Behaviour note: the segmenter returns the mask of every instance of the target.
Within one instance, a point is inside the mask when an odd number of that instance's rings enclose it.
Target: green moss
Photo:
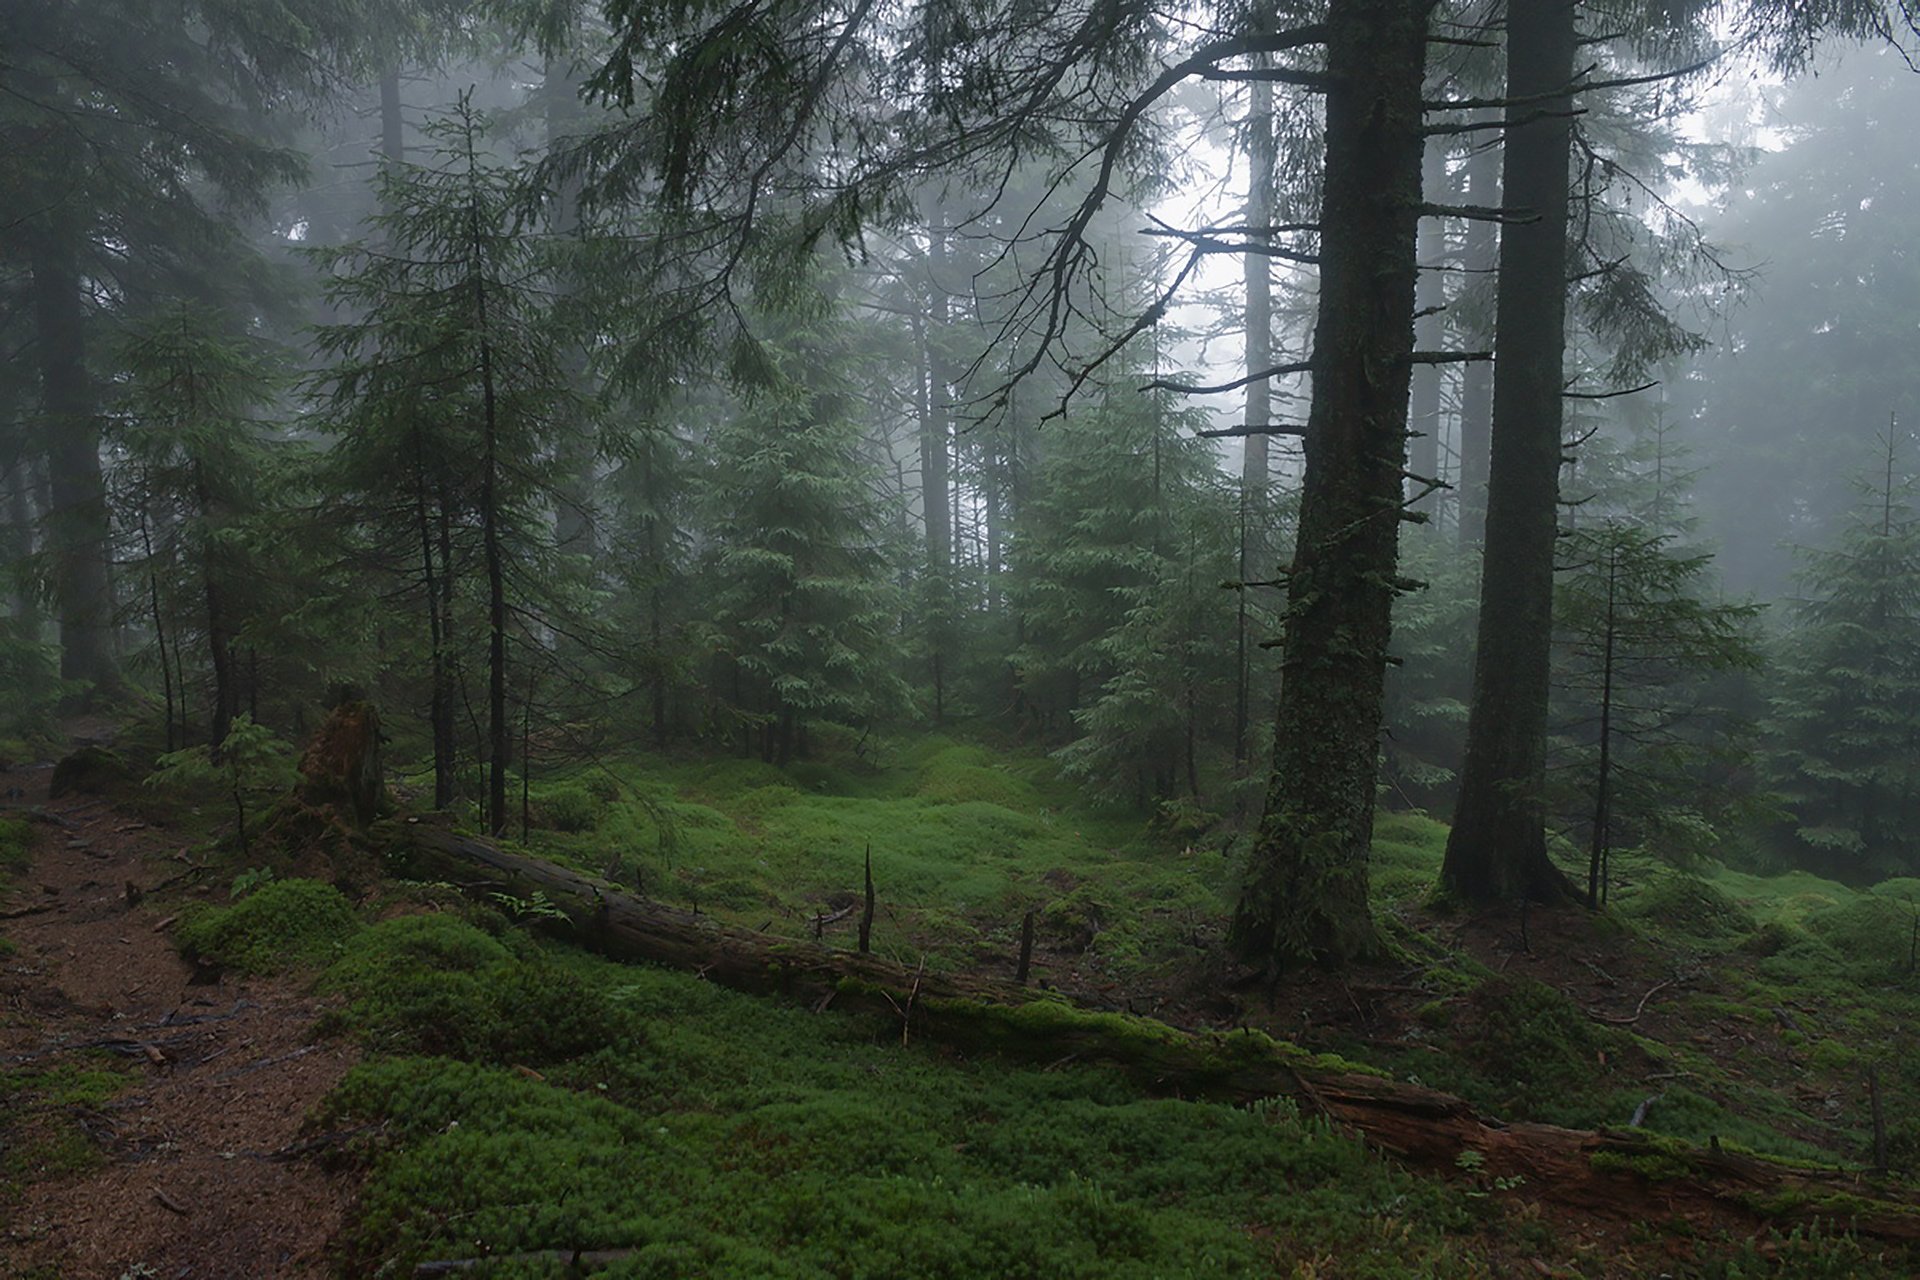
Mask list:
[[[175,933],[180,949],[191,958],[248,973],[269,973],[324,964],[337,957],[350,938],[364,926],[350,903],[334,887],[309,880],[291,879],[270,882],[229,907],[203,910],[183,920]]]
[[[0,816],[0,885],[30,869],[32,832],[30,824],[24,819]]]
[[[1905,974],[1916,919],[1920,919],[1920,909],[1909,903],[1880,897],[1864,897],[1811,912],[1806,919],[1807,929],[1815,937],[1834,949],[1848,966],[1877,978]]]
[[[131,790],[136,782],[132,768],[120,755],[104,747],[89,746],[78,749],[56,763],[49,785],[49,798],[57,799],[76,794],[112,795]]]
[[[1728,939],[1752,933],[1756,926],[1754,919],[1727,894],[1708,881],[1693,876],[1675,873],[1663,876],[1651,887],[1636,894],[1626,904],[1625,913],[1673,931],[1704,940]]]
[[[1457,1193],[1393,1169],[1354,1140],[1285,1106],[1246,1107],[1141,1098],[1112,1073],[1070,1064],[1047,1070],[933,1057],[847,1021],[741,997],[678,974],[619,968],[578,956],[553,960],[648,1024],[646,1037],[550,1068],[543,1078],[442,1058],[380,1059],[356,1068],[312,1123],[327,1129],[379,1124],[350,1154],[367,1164],[344,1265],[355,1274],[407,1270],[422,1260],[562,1247],[634,1249],[614,1274],[795,1276],[1040,1277],[1270,1276],[1338,1255],[1344,1277],[1483,1275],[1485,1268],[1450,1235],[1472,1221]],[[1060,1027],[1063,1007],[1017,1014],[1025,1030]],[[1166,1030],[1126,1019],[1128,1033],[1167,1038]]]
[[[328,1021],[327,1029],[352,1031],[381,1052],[439,1055],[506,1064],[537,1065],[561,1061],[637,1034],[635,1026],[599,992],[531,949],[514,950],[456,917],[436,914],[399,917],[373,925],[355,939],[348,954],[321,975],[319,988],[351,997],[349,1009]]]

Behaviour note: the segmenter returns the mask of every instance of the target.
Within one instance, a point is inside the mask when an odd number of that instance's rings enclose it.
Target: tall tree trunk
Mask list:
[[[193,463],[194,498],[202,524],[201,572],[207,631],[208,654],[214,678],[213,702],[209,726],[209,743],[217,755],[239,711],[239,691],[233,648],[232,626],[226,605],[223,574],[212,525],[221,517],[201,464]]]
[[[1236,763],[1245,761],[1251,745],[1254,640],[1250,581],[1270,577],[1272,548],[1266,537],[1270,465],[1268,428],[1272,422],[1270,379],[1261,376],[1248,383],[1240,497],[1238,575],[1242,585],[1236,593],[1236,696],[1234,735]],[[1277,142],[1274,133],[1271,83],[1260,81],[1250,84],[1249,130],[1249,192],[1247,218],[1251,239],[1262,238],[1275,221]],[[1246,364],[1249,375],[1273,366],[1271,262],[1265,253],[1247,253],[1243,264],[1246,294]]]
[[[1409,423],[1409,498],[1417,498],[1413,509],[1431,516],[1438,510],[1438,491],[1429,485],[1440,478],[1441,456],[1443,369],[1439,364],[1422,364],[1413,369]],[[1445,329],[1443,310],[1447,299],[1442,264],[1445,254],[1444,224],[1439,217],[1428,217],[1421,221],[1418,239],[1418,256],[1421,267],[1415,294],[1415,345],[1422,350],[1437,350],[1443,345]],[[1446,143],[1440,136],[1427,139],[1422,168],[1422,188],[1434,202],[1446,186]]]
[[[1478,362],[1465,365],[1462,371],[1458,449],[1459,467],[1456,489],[1459,503],[1458,528],[1462,548],[1478,548],[1484,535],[1488,458],[1493,396],[1493,369],[1488,363]],[[1462,250],[1463,287],[1480,292],[1499,263],[1499,233],[1496,223],[1486,220],[1468,220]],[[1490,145],[1479,144],[1466,163],[1466,203],[1491,209],[1500,205],[1500,159]],[[1472,350],[1485,350],[1492,333],[1477,324],[1463,345]]]
[[[99,452],[100,427],[85,366],[81,282],[71,230],[48,224],[30,242],[37,342],[44,417],[42,436],[51,488],[47,534],[60,630],[62,679],[90,682],[97,689],[112,689],[120,683],[113,648],[113,602],[109,570],[110,523]]]
[[[1308,962],[1337,963],[1377,952],[1381,944],[1369,911],[1367,870],[1402,496],[1409,385],[1422,134],[1421,105],[1429,0],[1335,0],[1328,13],[1326,143],[1319,300],[1300,525],[1283,636],[1283,677],[1270,791],[1245,889],[1234,913],[1229,942],[1242,957],[1271,971]]]
[[[398,66],[381,71],[379,79],[381,133],[380,154],[383,161],[394,166],[401,164],[405,156],[403,107],[400,91],[400,72]]]
[[[586,423],[572,422],[558,439],[558,475],[553,532],[556,546],[562,553],[584,557],[589,565],[599,557],[599,533],[595,520],[596,448]],[[556,54],[546,57],[541,94],[545,117],[548,157],[559,156],[583,131],[579,75],[570,58]],[[569,173],[553,185],[551,227],[558,237],[576,237],[580,230],[579,207],[580,179]],[[562,353],[562,366],[570,388],[582,388],[586,380],[585,351],[571,345]],[[563,278],[555,286],[560,293],[570,292],[573,283]]]
[[[1562,406],[1572,88],[1578,46],[1575,0],[1513,0],[1507,17],[1508,98],[1531,105],[1509,110],[1540,113],[1508,131],[1504,167],[1505,204],[1529,219],[1504,226],[1497,289],[1493,424],[1477,650],[1461,785],[1441,876],[1443,887],[1467,902],[1486,904],[1506,900],[1564,901],[1574,896],[1571,883],[1550,861],[1546,848],[1543,800],[1559,469],[1562,461]]]
[[[30,558],[34,551],[34,522],[31,447],[25,422],[13,416],[10,405],[0,409],[0,413],[13,420],[5,430],[4,445],[0,447],[0,477],[0,498],[5,504],[4,535],[0,542],[0,569],[13,579],[9,599],[9,615],[23,626],[38,629],[38,613],[32,592],[24,576],[13,573]]]

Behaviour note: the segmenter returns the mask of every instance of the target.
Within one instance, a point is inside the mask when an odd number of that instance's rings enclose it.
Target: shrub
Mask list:
[[[585,833],[597,829],[604,815],[606,802],[583,785],[564,785],[547,791],[538,798],[536,815],[538,824],[564,833]]]

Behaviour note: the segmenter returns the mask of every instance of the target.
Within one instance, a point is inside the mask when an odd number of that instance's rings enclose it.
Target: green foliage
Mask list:
[[[1721,704],[1719,677],[1758,668],[1761,658],[1752,632],[1759,606],[1712,601],[1709,556],[1681,551],[1676,533],[1612,518],[1568,533],[1562,540],[1555,604],[1557,656],[1553,786],[1548,800],[1570,828],[1582,833],[1591,852],[1590,879],[1595,898],[1605,900],[1611,850],[1636,845],[1673,861],[1692,862],[1710,854],[1746,814],[1742,784],[1751,772],[1747,728]]]
[[[1113,391],[1087,417],[1061,426],[1066,438],[1042,459],[1034,498],[1022,508],[1015,530],[1010,592],[1025,642],[1012,655],[1024,698],[1043,730],[1058,741],[1070,724],[1076,734],[1058,753],[1063,771],[1098,798],[1137,804],[1198,786],[1198,749],[1230,747],[1236,667],[1233,595],[1220,584],[1235,577],[1234,495],[1218,474],[1211,451],[1187,432],[1191,416],[1164,397]]]
[[[270,882],[232,905],[198,911],[183,919],[176,931],[177,944],[188,957],[247,973],[274,973],[326,964],[335,958],[363,925],[352,905],[332,886],[298,878]]]
[[[566,833],[581,833],[596,830],[605,812],[607,802],[584,785],[569,785],[543,789],[535,798],[535,819],[541,825]]]
[[[1797,855],[1848,877],[1920,871],[1920,523],[1911,504],[1916,477],[1899,469],[1896,440],[1887,438],[1884,474],[1869,487],[1833,548],[1807,554],[1806,597],[1781,642],[1781,678],[1772,708],[1767,771],[1793,813],[1791,828]]]
[[[725,659],[717,681],[747,742],[758,729],[761,755],[785,763],[797,753],[808,721],[860,725],[904,707],[907,691],[891,667],[899,606],[882,549],[890,514],[871,497],[877,471],[864,449],[849,377],[859,358],[848,326],[787,316],[778,346],[765,349],[769,370],[716,425],[707,442],[708,469],[703,478],[712,541],[706,568],[715,646]]]
[[[156,759],[154,772],[145,779],[145,786],[162,791],[179,791],[216,783],[225,794],[236,818],[238,843],[243,856],[249,853],[248,820],[263,803],[285,794],[297,780],[294,755],[287,744],[264,725],[257,724],[243,712],[232,719],[231,728],[218,747],[203,745],[165,754]]]
[[[19,755],[38,754],[61,739],[54,717],[59,701],[69,690],[59,679],[57,653],[43,641],[36,620],[26,616],[9,616],[0,620],[0,738],[19,742]],[[9,566],[0,561],[0,583],[4,583]],[[0,763],[11,763],[15,760],[0,759]]]

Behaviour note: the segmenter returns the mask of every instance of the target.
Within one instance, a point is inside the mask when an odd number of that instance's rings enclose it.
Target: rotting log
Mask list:
[[[734,989],[880,1018],[902,1035],[966,1053],[991,1052],[1028,1062],[1104,1064],[1121,1070],[1143,1088],[1160,1094],[1238,1102],[1281,1096],[1352,1129],[1376,1147],[1415,1166],[1458,1174],[1462,1152],[1476,1152],[1475,1177],[1519,1180],[1514,1191],[1598,1215],[1639,1221],[1695,1213],[1784,1227],[1817,1223],[1903,1244],[1920,1245],[1920,1194],[1853,1171],[1790,1164],[1713,1145],[1704,1148],[1639,1132],[1578,1130],[1485,1118],[1459,1097],[1391,1079],[1340,1059],[1316,1055],[1251,1029],[1189,1032],[1149,1018],[1092,1010],[995,978],[931,972],[801,939],[781,938],[628,894],[602,880],[425,821],[381,821],[371,833],[393,865],[422,878],[444,879],[476,894],[541,895],[566,917],[572,940],[609,957],[671,966]]]

